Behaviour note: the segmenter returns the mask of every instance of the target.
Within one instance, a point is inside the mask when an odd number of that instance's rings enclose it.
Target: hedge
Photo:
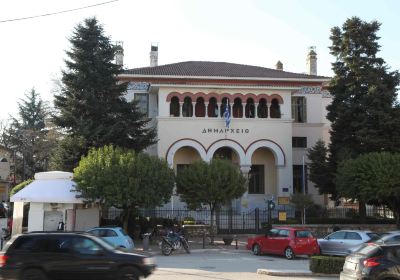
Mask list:
[[[315,273],[334,274],[338,274],[342,271],[345,260],[345,257],[331,256],[312,256],[311,255],[309,264],[311,272]]]

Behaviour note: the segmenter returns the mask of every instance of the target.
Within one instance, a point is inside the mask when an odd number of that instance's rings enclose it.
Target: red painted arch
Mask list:
[[[283,104],[283,99],[280,95],[276,94],[272,94],[269,98],[269,103],[271,103],[273,99],[277,99],[279,104]]]
[[[178,97],[179,100],[180,98],[180,93],[178,92],[172,92],[168,94],[166,100],[168,102],[170,102],[173,96],[174,98],[174,96]]]

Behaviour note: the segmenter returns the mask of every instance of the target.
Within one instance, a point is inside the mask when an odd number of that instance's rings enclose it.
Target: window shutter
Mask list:
[[[294,119],[296,123],[295,117],[296,103],[296,97],[292,97],[291,100],[291,113],[292,119]]]
[[[304,115],[303,122],[306,123],[307,121],[307,101],[306,97],[303,97],[303,117]]]

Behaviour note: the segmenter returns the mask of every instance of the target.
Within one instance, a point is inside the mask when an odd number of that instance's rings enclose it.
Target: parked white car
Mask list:
[[[92,234],[105,240],[109,243],[117,247],[125,249],[130,250],[134,249],[134,243],[133,241],[124,230],[120,227],[114,227],[110,226],[112,227],[99,227],[93,228],[87,231],[87,232]]]

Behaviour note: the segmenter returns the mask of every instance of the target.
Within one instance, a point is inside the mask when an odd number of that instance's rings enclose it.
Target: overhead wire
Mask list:
[[[108,4],[110,3],[120,1],[118,0],[110,0],[110,1],[99,3],[91,5],[78,8],[71,9],[67,10],[60,11],[58,12],[48,13],[40,15],[26,17],[3,20],[0,20],[0,24],[1,23],[16,21],[31,19],[41,17],[49,16],[59,14],[66,13],[79,10],[85,9],[97,6]]]

